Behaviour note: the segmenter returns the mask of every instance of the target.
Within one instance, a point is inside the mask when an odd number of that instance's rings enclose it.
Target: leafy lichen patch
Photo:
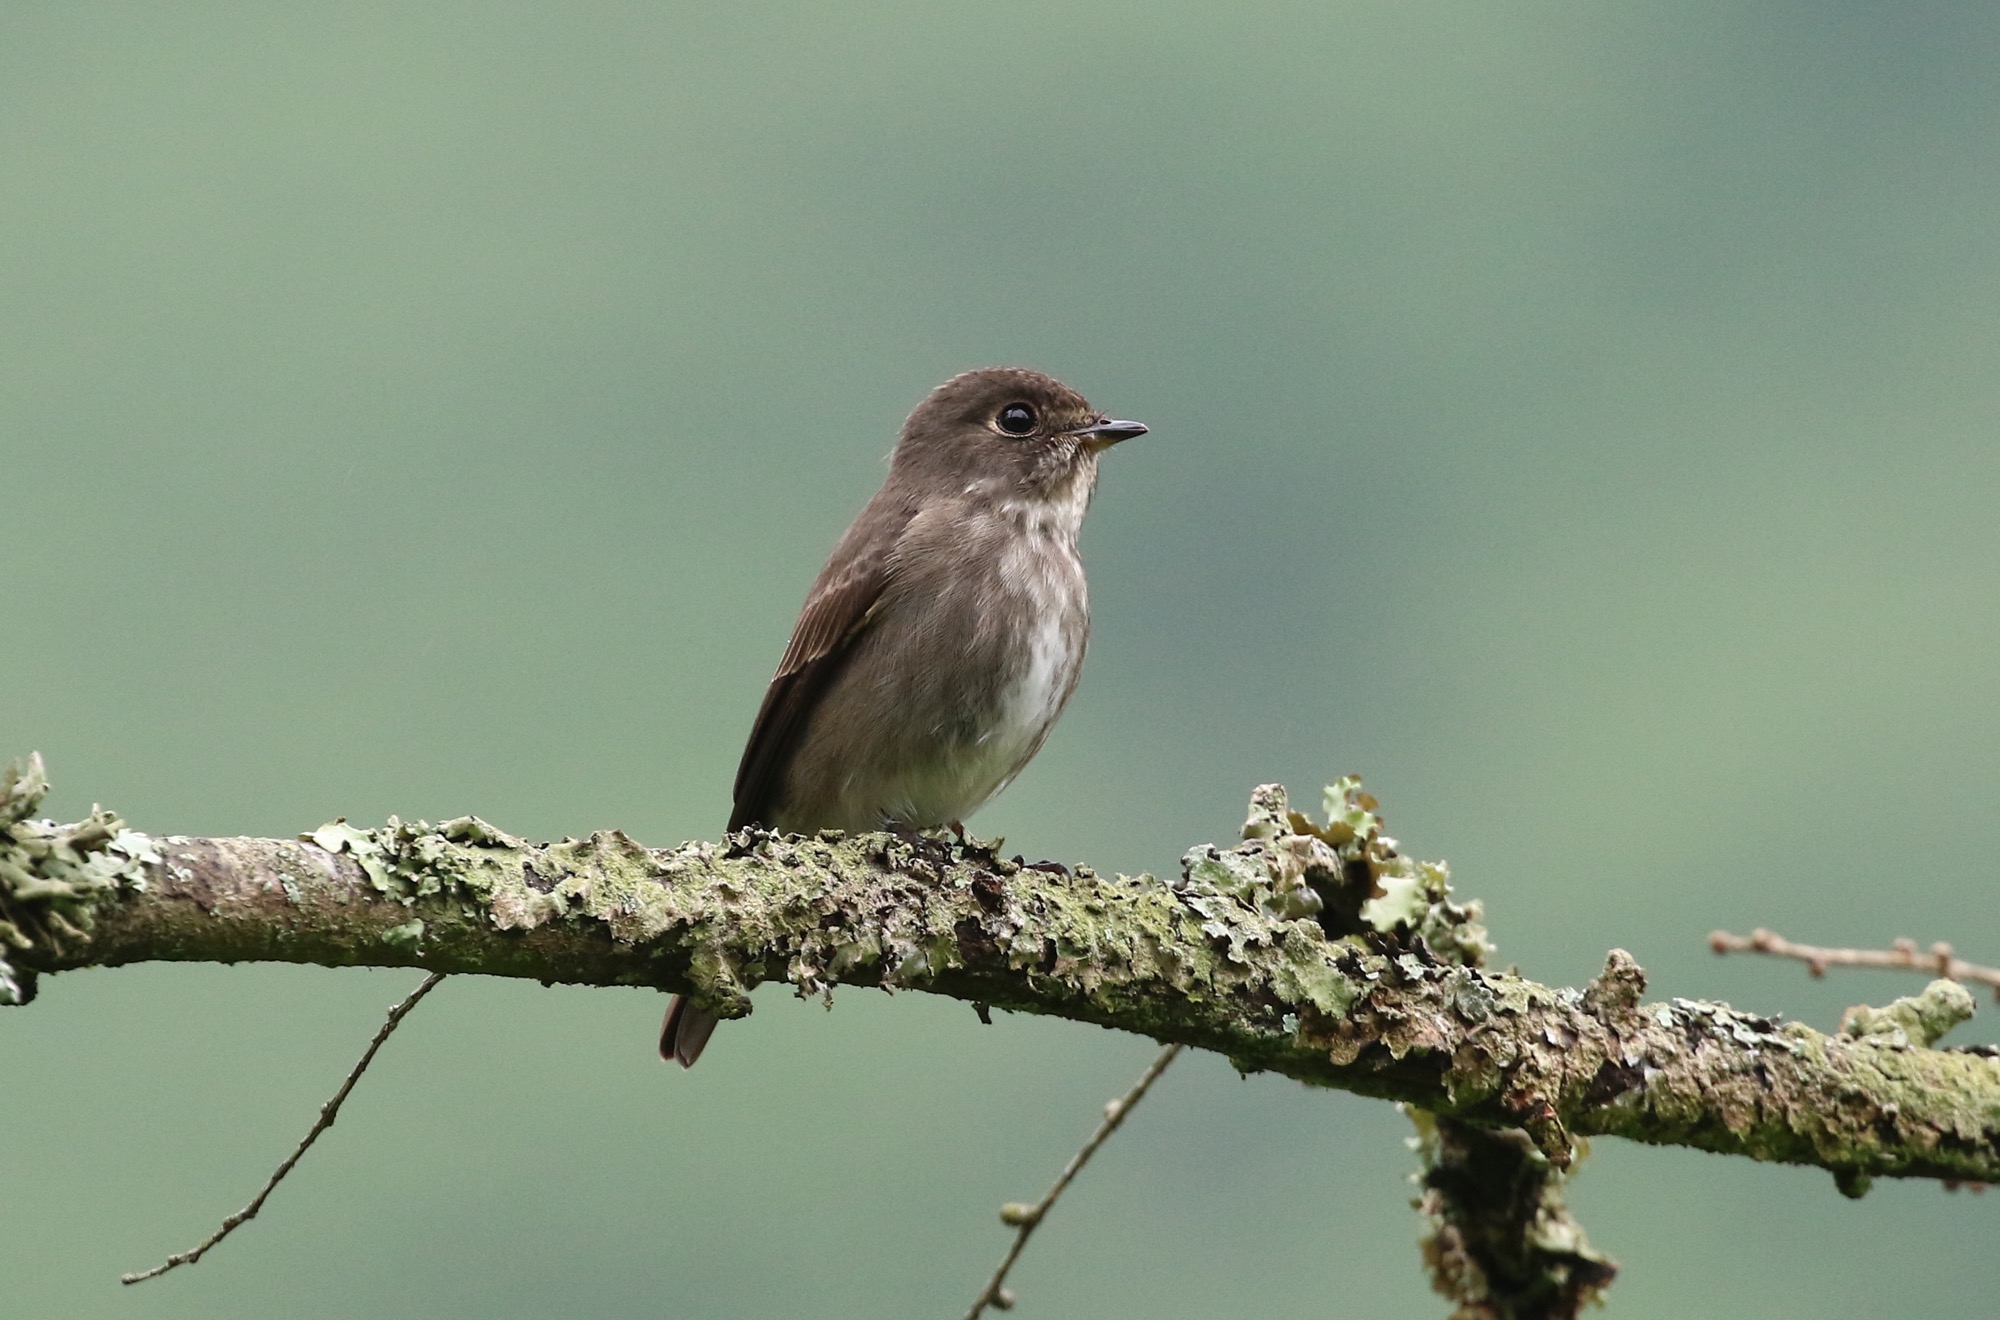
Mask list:
[[[1900,998],[1881,1009],[1863,1005],[1846,1010],[1839,1027],[1844,1036],[1881,1042],[1896,1047],[1931,1047],[1955,1026],[1974,1017],[1976,1006],[1971,994],[1958,982],[1937,978],[1918,995]]]
[[[150,837],[127,828],[118,816],[95,805],[86,820],[65,824],[33,817],[50,788],[41,756],[35,753],[0,770],[0,1005],[23,1005],[35,996],[35,973],[9,957],[88,945],[97,904],[121,891],[144,888],[147,865],[160,860]]]

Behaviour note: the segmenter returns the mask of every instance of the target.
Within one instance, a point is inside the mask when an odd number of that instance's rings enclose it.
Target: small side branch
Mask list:
[[[193,1264],[245,1222],[255,1217],[275,1188],[287,1176],[323,1132],[334,1124],[340,1108],[387,1039],[421,1000],[445,977],[443,973],[433,973],[393,1008],[335,1094],[321,1108],[318,1118],[290,1155],[275,1170],[259,1192],[242,1209],[224,1219],[218,1230],[191,1250],[169,1256],[162,1264],[145,1271],[121,1275],[121,1283],[128,1285],[154,1278],[182,1265]]]
[[[1418,1130],[1418,1149],[1423,1163],[1417,1207],[1431,1227],[1421,1246],[1436,1291],[1456,1303],[1453,1320],[1574,1320],[1601,1298],[1618,1271],[1617,1263],[1594,1249],[1565,1203],[1566,1175],[1519,1129],[1484,1129],[1405,1107]]]
[[[1017,1228],[1016,1238],[997,1269],[968,1312],[964,1320],[977,1320],[989,1307],[1006,1311],[1014,1306],[1014,1294],[1004,1286],[1006,1278],[1038,1226],[1072,1181],[1185,1047],[1176,1043],[1163,1050],[1123,1097],[1108,1102],[1101,1125],[1071,1159],[1045,1196],[1036,1204],[1009,1203],[1001,1209],[1002,1222]]]
[[[1750,952],[1805,962],[1812,977],[1821,978],[1830,966],[1848,966],[1917,971],[1956,981],[1983,985],[1993,989],[1996,1001],[2000,1001],[2000,969],[1959,960],[1950,944],[1940,941],[1921,951],[1915,941],[1898,937],[1887,950],[1826,947],[1793,942],[1766,928],[1755,929],[1748,938],[1717,929],[1709,937],[1710,948],[1719,955]]]

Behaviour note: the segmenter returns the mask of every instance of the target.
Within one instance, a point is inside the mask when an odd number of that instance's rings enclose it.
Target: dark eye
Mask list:
[[[1026,436],[1033,432],[1037,423],[1037,417],[1033,408],[1026,404],[1016,403],[1004,407],[998,414],[996,420],[998,426],[1004,433],[1014,436]]]

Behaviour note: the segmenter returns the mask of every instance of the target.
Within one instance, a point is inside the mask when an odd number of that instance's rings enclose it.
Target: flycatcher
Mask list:
[[[756,718],[736,776],[730,831],[757,824],[781,832],[919,830],[957,824],[1008,785],[1040,748],[1078,683],[1088,638],[1087,588],[1076,540],[1097,479],[1099,454],[1148,430],[1142,423],[1107,418],[1074,391],[1044,374],[1017,368],[989,368],[959,375],[936,388],[905,420],[884,484],[841,537],[810,591]],[[662,1056],[692,1067],[718,1020],[678,995],[668,1009],[660,1044]]]

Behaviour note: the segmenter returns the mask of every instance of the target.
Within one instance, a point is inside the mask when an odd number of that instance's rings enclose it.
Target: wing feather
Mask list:
[[[892,550],[910,516],[905,512],[889,527],[863,528],[861,519],[843,540],[809,594],[779,666],[765,693],[737,772],[729,830],[766,823],[779,806],[793,752],[822,696],[871,622],[892,573]],[[858,539],[864,544],[852,550],[848,543]]]

